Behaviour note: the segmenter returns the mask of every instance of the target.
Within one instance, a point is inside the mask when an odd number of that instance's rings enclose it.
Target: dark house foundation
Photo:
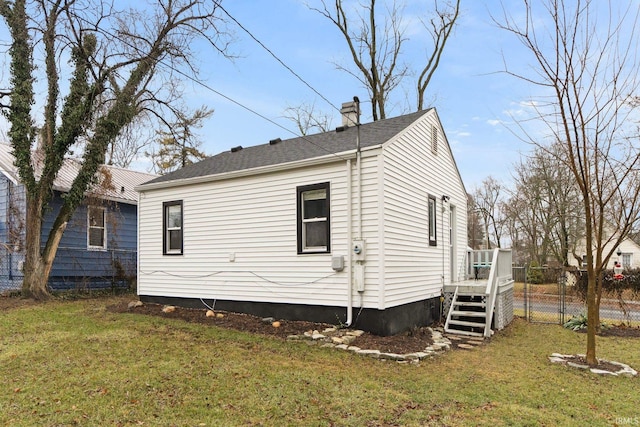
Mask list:
[[[340,325],[346,322],[346,307],[275,303],[268,303],[241,301],[219,300],[139,295],[141,302],[180,306],[188,308],[202,308],[213,307],[217,310],[250,314],[261,317],[270,317],[287,320],[299,320]],[[351,328],[361,329],[379,336],[390,336],[418,327],[430,325],[440,320],[441,316],[440,298],[436,297],[382,310],[354,307]]]

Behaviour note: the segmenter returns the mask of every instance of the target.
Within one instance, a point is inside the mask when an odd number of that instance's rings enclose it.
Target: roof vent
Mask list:
[[[243,147],[241,146],[231,147],[231,152],[234,153],[239,151],[243,149]]]
[[[336,132],[342,132],[344,131],[349,127],[345,125],[346,126],[342,126],[336,127]]]
[[[274,145],[282,141],[281,138],[276,138],[274,139],[273,139],[269,141],[269,145]]]

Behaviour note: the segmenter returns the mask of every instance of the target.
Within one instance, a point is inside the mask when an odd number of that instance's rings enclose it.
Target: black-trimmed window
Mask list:
[[[183,201],[179,201],[163,202],[163,254],[172,255],[179,255],[183,253]]]
[[[428,198],[428,222],[429,246],[437,246],[437,241],[436,218],[437,220],[436,213],[436,197],[429,195]]]
[[[330,182],[297,187],[297,248],[299,254],[306,253],[330,253]]]
[[[89,249],[102,250],[106,249],[107,245],[106,232],[107,232],[106,221],[106,210],[104,207],[92,206],[87,206],[87,244]]]

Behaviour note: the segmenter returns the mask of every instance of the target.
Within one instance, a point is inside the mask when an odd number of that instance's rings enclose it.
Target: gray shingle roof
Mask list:
[[[143,185],[160,183],[221,174],[255,168],[309,159],[356,149],[356,127],[352,126],[341,132],[334,131],[283,140],[275,144],[265,144],[244,148],[235,152],[226,151],[147,182]],[[414,113],[361,125],[360,130],[360,140],[362,148],[379,145],[389,140],[430,110],[423,110]]]

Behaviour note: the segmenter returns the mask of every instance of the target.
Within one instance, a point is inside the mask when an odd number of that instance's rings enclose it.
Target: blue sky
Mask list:
[[[216,111],[199,132],[203,143],[202,149],[209,154],[215,154],[237,145],[249,146],[264,143],[276,137],[287,138],[295,136],[281,127],[295,131],[293,123],[283,117],[285,108],[313,102],[317,108],[332,116],[334,127],[340,124],[339,112],[335,108],[357,96],[363,101],[367,99],[367,92],[354,77],[335,68],[335,63],[351,66],[345,42],[332,23],[297,0],[276,0],[268,2],[248,1],[222,3],[229,13],[285,63],[334,105],[329,105],[288,71],[257,43],[238,27],[232,51],[241,57],[230,63],[203,46],[201,56],[203,81],[210,87],[257,112],[282,126],[277,126],[201,86],[186,82],[186,100],[194,106],[204,105]],[[511,65],[521,65],[522,46],[512,36],[496,27],[490,15],[502,16],[502,7],[497,0],[463,0],[458,25],[448,44],[439,68],[428,90],[429,105],[437,108],[467,190],[471,191],[490,175],[506,183],[510,180],[512,166],[530,147],[513,135],[512,117],[518,116],[529,97],[529,86],[500,72],[503,68],[503,53]],[[426,46],[430,45],[430,36],[421,29],[414,15],[420,5],[432,5],[431,1],[406,1],[405,17],[408,24],[405,62],[423,66]],[[408,112],[406,102],[408,93],[414,107],[412,83],[415,79],[409,79],[405,91],[399,90],[386,116],[391,117]],[[362,123],[371,121],[370,104],[362,104]],[[522,11],[516,8],[510,12],[516,16]]]
[[[239,27],[231,25],[236,37],[229,50],[238,57],[233,61],[224,58],[203,42],[195,46],[202,84],[184,79],[184,102],[195,109],[203,105],[215,111],[198,132],[203,144],[201,149],[210,155],[241,145],[245,147],[265,143],[273,138],[294,138],[295,125],[284,117],[286,108],[313,103],[318,110],[333,117],[332,126],[340,125],[339,107],[357,95],[362,103],[362,123],[371,122],[371,109],[366,90],[354,77],[336,68],[336,63],[353,68],[346,44],[336,27],[323,16],[307,7],[306,2],[320,8],[320,0],[227,0],[222,4],[229,13],[288,66],[332,104],[329,104],[293,75]],[[510,182],[512,165],[531,148],[515,136],[513,118],[522,115],[531,93],[531,87],[503,73],[503,54],[511,66],[526,66],[523,48],[513,36],[497,28],[490,15],[502,16],[501,0],[463,0],[457,27],[449,41],[439,67],[427,91],[427,105],[437,109],[466,187],[470,192],[490,175],[505,183]],[[407,25],[402,62],[418,70],[423,67],[431,39],[418,20],[419,13],[428,19],[432,16],[423,12],[434,5],[431,0],[403,0],[406,6],[403,18]],[[415,111],[415,78],[407,78],[404,87],[396,91],[387,108],[387,118]],[[512,16],[522,15],[522,2],[508,2]],[[148,170],[148,160],[141,159],[131,167]],[[238,103],[258,113],[254,114]],[[7,38],[3,25],[3,39]]]

